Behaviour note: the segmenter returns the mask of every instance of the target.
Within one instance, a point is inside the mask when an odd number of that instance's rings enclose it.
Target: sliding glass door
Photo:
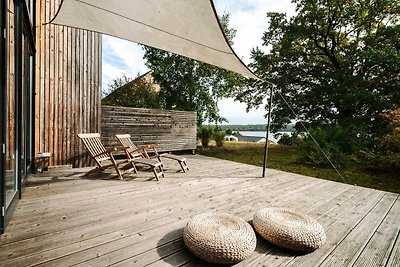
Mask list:
[[[0,232],[3,233],[4,231],[4,217],[5,213],[6,191],[6,163],[5,147],[6,123],[6,87],[6,69],[7,65],[6,60],[6,43],[4,34],[4,30],[6,27],[6,6],[5,1],[0,1],[0,64],[1,68],[0,69],[0,205],[1,209],[0,216]]]
[[[1,131],[0,135],[1,145],[1,169],[0,173],[1,187],[1,232],[4,232],[6,226],[10,218],[17,201],[21,196],[21,191],[22,183],[26,175],[32,157],[30,152],[33,144],[31,131],[32,131],[32,108],[33,90],[31,81],[33,76],[32,64],[34,49],[32,24],[29,18],[29,10],[24,0],[10,0],[8,1],[1,1],[1,21],[2,33],[6,33],[5,38],[1,37],[1,89],[0,93],[1,105]]]

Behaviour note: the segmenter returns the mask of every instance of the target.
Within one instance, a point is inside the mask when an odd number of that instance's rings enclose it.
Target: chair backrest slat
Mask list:
[[[138,149],[137,148],[135,144],[132,142],[130,134],[120,134],[116,135],[117,140],[118,139],[122,146],[124,146],[128,151],[132,157],[143,157],[142,153],[138,152],[140,151],[133,152]]]
[[[97,155],[106,151],[106,150],[102,143],[101,142],[100,138],[97,138],[93,140],[94,142],[94,148],[97,154]],[[109,159],[109,156],[106,154],[102,154],[104,155],[98,156],[99,160],[104,160]]]
[[[105,154],[99,155],[101,156],[95,156],[98,155],[106,151],[106,150],[102,143],[101,142],[100,138],[100,134],[96,133],[88,133],[86,134],[78,134],[78,136],[82,141],[88,151],[100,166],[101,165],[100,161],[108,160],[110,159],[109,155]]]
[[[131,138],[130,134],[124,134],[120,135],[116,135],[117,138],[124,147],[134,147],[136,150],[136,147],[133,142],[132,142],[130,138]]]

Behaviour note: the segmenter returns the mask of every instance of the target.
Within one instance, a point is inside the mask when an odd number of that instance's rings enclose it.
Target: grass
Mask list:
[[[343,177],[344,181],[332,167],[322,167],[304,163],[299,160],[300,153],[298,149],[294,147],[283,146],[279,145],[270,145],[268,155],[267,168],[275,169],[303,175],[341,182],[345,182],[349,184],[362,186],[390,192],[400,193],[400,179],[399,174],[387,172],[374,172],[359,164],[355,163],[347,164],[346,167],[339,168],[339,171]],[[237,142],[225,142],[223,147],[218,148],[214,146],[206,148],[198,147],[197,152],[203,155],[259,166],[263,167],[264,144]]]

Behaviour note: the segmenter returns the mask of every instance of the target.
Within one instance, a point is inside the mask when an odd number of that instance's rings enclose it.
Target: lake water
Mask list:
[[[266,135],[266,131],[239,131],[240,134],[244,136],[249,136],[264,137],[264,139]],[[274,136],[275,134],[270,132],[269,135],[269,140],[275,142],[276,144],[280,137],[276,138]],[[289,135],[290,137],[291,133],[292,132],[279,132],[277,133],[283,134],[285,133]]]

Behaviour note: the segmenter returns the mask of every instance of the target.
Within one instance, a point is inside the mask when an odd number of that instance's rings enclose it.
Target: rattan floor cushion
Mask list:
[[[186,246],[194,255],[208,262],[222,264],[231,264],[240,262],[252,254],[256,246],[256,235],[250,224],[238,217],[225,213],[205,213],[193,217],[188,223],[183,232],[183,239]]]
[[[261,210],[260,210],[254,215],[253,224],[256,231],[264,238],[274,244],[281,247],[292,250],[304,252],[311,252],[322,246],[326,239],[326,235],[322,226],[314,219],[304,214],[291,210],[279,208],[266,208]]]

